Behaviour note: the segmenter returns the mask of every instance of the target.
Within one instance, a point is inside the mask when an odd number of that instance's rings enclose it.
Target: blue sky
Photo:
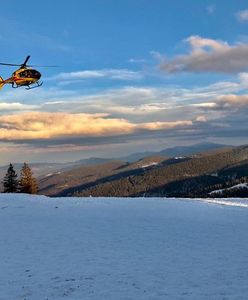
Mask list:
[[[31,64],[59,65],[59,68],[41,69],[44,84],[41,88],[31,91],[23,89],[13,90],[9,85],[2,88],[0,96],[0,148],[1,154],[0,165],[12,161],[69,161],[91,156],[116,156],[138,151],[159,150],[170,146],[191,144],[206,141],[227,144],[240,144],[248,142],[248,137],[245,130],[247,124],[248,86],[248,5],[246,1],[158,1],[139,0],[97,1],[45,1],[36,4],[32,1],[25,1],[25,5],[20,5],[19,1],[1,3],[0,20],[0,28],[1,62],[21,63],[27,55],[31,55]],[[8,77],[14,69],[2,66],[0,73],[4,78]]]

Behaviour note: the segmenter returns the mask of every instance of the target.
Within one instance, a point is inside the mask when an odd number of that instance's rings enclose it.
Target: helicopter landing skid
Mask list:
[[[31,87],[28,85],[26,89],[27,90],[28,90],[32,89],[37,88],[43,85],[43,82],[39,83],[37,81],[37,85],[32,87]]]
[[[16,84],[12,83],[12,88],[16,88],[14,89],[19,88],[25,86],[26,86],[26,90],[34,89],[35,88],[39,87],[43,85],[43,82],[38,83],[37,81],[36,86],[31,87],[30,85],[14,85]]]

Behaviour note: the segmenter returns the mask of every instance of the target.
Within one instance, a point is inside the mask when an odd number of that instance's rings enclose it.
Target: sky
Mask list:
[[[247,126],[248,121],[248,1],[234,0],[227,1],[189,0],[127,0],[43,1],[36,4],[32,1],[26,0],[24,7],[19,1],[1,2],[0,19],[0,62],[15,63],[22,63],[27,55],[31,56],[30,63],[36,65],[57,65],[57,68],[37,68],[42,74],[43,86],[29,91],[24,88],[12,89],[10,85],[4,86],[0,93],[0,166],[12,162],[67,162],[94,156],[101,157],[117,157],[136,152],[149,151],[157,151],[174,146],[210,142],[228,145],[248,144]],[[15,71],[13,67],[0,66],[0,76],[7,78]]]

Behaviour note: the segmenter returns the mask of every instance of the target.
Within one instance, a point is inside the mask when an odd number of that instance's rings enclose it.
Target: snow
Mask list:
[[[49,177],[54,175],[54,173],[48,173],[50,174],[46,174],[45,177]]]
[[[59,171],[54,173],[49,173],[44,176],[45,177],[50,177],[56,174],[60,174],[63,172]]]
[[[147,168],[152,166],[156,166],[160,163],[156,162],[151,162],[148,164],[142,165],[141,168]]]
[[[201,199],[91,198],[48,198],[44,196],[31,196],[16,194],[0,194],[0,299],[36,300],[79,299],[119,300],[210,299],[225,299],[238,300],[247,299],[248,291],[247,279],[248,275],[248,199]]]
[[[239,184],[238,184],[228,188],[215,190],[209,193],[210,195],[221,193],[224,191],[236,189],[241,189],[248,188],[248,184],[246,183],[241,183]]]

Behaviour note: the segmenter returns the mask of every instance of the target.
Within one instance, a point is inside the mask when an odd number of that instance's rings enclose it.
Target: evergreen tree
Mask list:
[[[18,188],[18,184],[17,175],[14,169],[12,164],[10,164],[6,174],[3,180],[4,192],[5,193],[13,193],[17,192]]]
[[[33,174],[30,168],[27,163],[24,163],[24,164],[21,171],[20,182],[20,193],[35,194],[37,194],[38,190],[38,187],[36,179],[33,176]]]

